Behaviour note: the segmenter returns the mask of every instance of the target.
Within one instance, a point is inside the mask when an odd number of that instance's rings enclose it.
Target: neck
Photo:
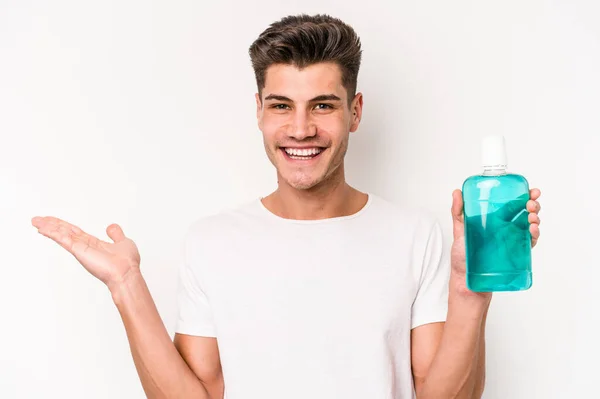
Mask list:
[[[280,178],[277,190],[262,200],[264,206],[275,215],[288,219],[303,220],[315,220],[346,216],[354,214],[364,207],[368,199],[367,195],[356,190],[345,182],[343,164],[332,176],[316,186],[305,190],[301,190],[293,188]]]

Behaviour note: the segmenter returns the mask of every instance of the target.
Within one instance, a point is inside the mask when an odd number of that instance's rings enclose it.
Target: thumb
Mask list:
[[[464,226],[463,203],[462,194],[461,190],[456,189],[452,194],[452,205],[451,210],[453,222],[453,232],[454,240],[464,237]]]
[[[111,225],[107,227],[106,231],[108,235],[115,243],[125,239],[125,236],[122,229],[121,228],[118,224],[111,224]]]

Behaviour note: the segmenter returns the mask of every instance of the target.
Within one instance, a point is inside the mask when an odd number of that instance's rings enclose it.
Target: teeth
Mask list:
[[[300,156],[304,157],[313,156],[318,154],[322,151],[320,148],[300,149],[289,148],[285,148],[285,150],[288,155],[295,156]]]

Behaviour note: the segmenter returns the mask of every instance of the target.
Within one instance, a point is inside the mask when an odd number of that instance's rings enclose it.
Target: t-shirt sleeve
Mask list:
[[[422,257],[421,270],[418,287],[415,299],[412,306],[411,329],[426,324],[446,321],[448,306],[448,288],[450,273],[450,264],[448,256],[444,250],[442,229],[436,220],[433,225],[426,240],[425,249]]]
[[[210,304],[208,298],[199,281],[197,274],[194,270],[194,263],[189,254],[189,245],[186,236],[186,242],[183,259],[180,263],[179,272],[179,283],[177,300],[178,304],[178,315],[175,332],[188,335],[210,337],[216,337],[216,331]]]

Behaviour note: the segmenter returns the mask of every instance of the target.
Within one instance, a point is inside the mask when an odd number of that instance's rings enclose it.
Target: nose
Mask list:
[[[293,117],[293,122],[289,128],[288,136],[295,139],[299,141],[312,137],[316,136],[317,131],[316,126],[312,120],[309,112],[303,111],[298,110]]]

